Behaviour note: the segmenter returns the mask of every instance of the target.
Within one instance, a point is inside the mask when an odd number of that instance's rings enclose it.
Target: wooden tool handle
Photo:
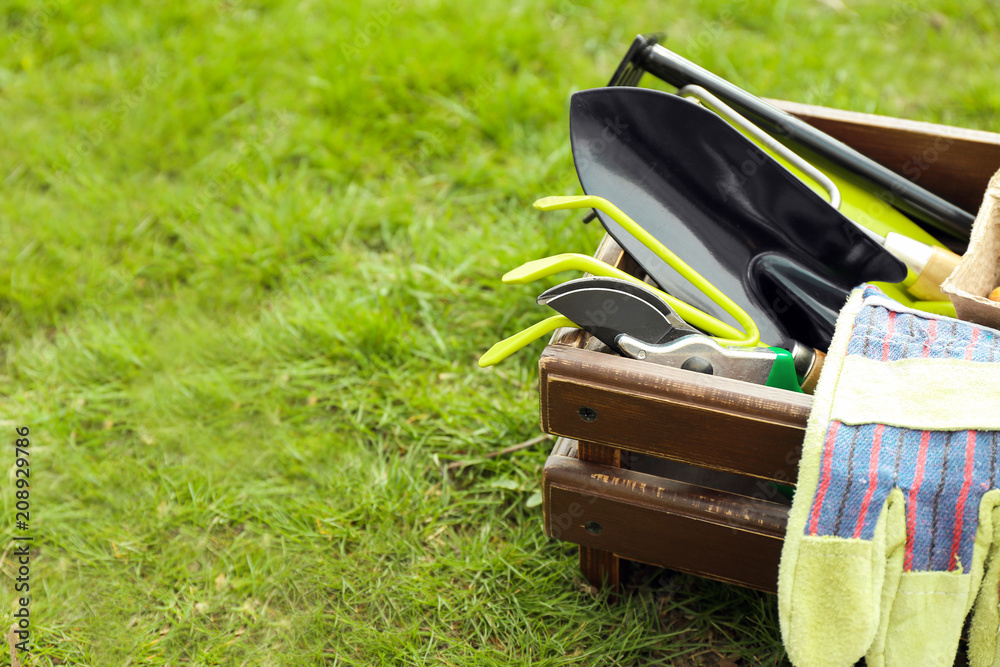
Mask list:
[[[908,289],[911,294],[919,299],[931,301],[949,301],[948,297],[940,291],[940,285],[945,281],[958,265],[963,257],[944,248],[935,247],[924,269],[919,275],[917,279]]]

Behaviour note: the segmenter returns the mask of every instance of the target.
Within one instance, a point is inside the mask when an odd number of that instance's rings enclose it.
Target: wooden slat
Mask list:
[[[974,214],[978,211],[990,177],[1000,168],[1000,134],[789,102],[768,100],[773,104],[807,122],[874,160]]]
[[[794,480],[812,398],[802,394],[660,366],[636,360],[558,345],[549,345],[540,358],[540,415],[544,432],[588,442],[609,445],[636,452],[785,483]],[[594,411],[597,417],[591,422],[581,417],[581,409]]]
[[[778,564],[788,509],[779,504],[560,456],[551,456],[544,469],[545,529],[548,536],[582,545],[581,566],[593,566],[583,560],[593,554],[611,553],[616,557],[667,567],[767,591],[775,591]]]
[[[581,572],[591,585],[601,589],[607,589],[613,592],[618,592],[621,586],[622,572],[622,560],[620,556],[608,550],[584,545],[579,545],[579,565]],[[611,601],[616,601],[618,596],[614,596]]]
[[[578,444],[577,455],[580,460],[592,462],[615,467],[621,467],[621,450],[617,448],[595,443],[580,441]]]
[[[618,591],[621,583],[622,567],[619,557],[611,551],[580,545],[579,558],[581,572],[593,586]],[[580,461],[594,463],[613,468],[620,468],[622,453],[620,449],[590,442],[577,442],[577,455]]]
[[[581,572],[591,585],[616,591],[620,589],[622,574],[622,566],[621,559],[611,551],[579,545],[579,562]],[[576,444],[576,453],[580,460],[618,467],[622,466],[622,453],[621,449],[597,443],[583,441]],[[638,264],[620,248],[610,235],[605,235],[594,256],[598,259],[635,275],[640,272]],[[567,328],[558,330],[554,333],[551,342],[596,353],[608,350],[600,341],[581,330]]]

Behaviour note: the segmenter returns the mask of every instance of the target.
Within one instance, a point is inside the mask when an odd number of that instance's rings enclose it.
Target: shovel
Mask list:
[[[646,71],[678,89],[693,84],[704,87],[734,107],[756,125],[776,136],[784,137],[793,144],[806,149],[853,175],[872,193],[877,193],[891,204],[919,220],[961,239],[968,239],[974,219],[972,215],[861,154],[805,122],[752,95],[729,82],[657,44],[660,35],[638,35],[610,81],[610,86],[636,86]]]
[[[621,279],[601,277],[584,277],[551,288],[538,297],[538,304],[548,306],[565,316],[623,356],[648,362],[800,392],[793,355],[782,348],[755,347],[724,347],[711,338],[700,333],[677,316],[652,290]]]
[[[761,339],[789,346],[794,339],[817,349],[827,350],[839,311],[853,286],[868,281],[900,282],[906,277],[906,267],[875,242],[857,231],[857,226],[714,113],[678,96],[649,89],[615,87],[576,92],[571,99],[570,123],[574,160],[584,192],[610,200],[657,239],[666,243],[698,273],[709,277],[722,292],[731,296],[759,326]],[[601,210],[598,215],[608,232],[663,289],[725,322],[734,321],[649,249]]]

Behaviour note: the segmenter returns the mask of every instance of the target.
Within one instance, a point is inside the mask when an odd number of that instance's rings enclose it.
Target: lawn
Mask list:
[[[9,1],[0,10],[0,354],[0,394],[7,474],[3,489],[3,628],[13,621],[15,576],[12,536],[32,536],[30,665],[782,665],[774,597],[662,571],[641,569],[617,606],[581,582],[573,546],[543,537],[537,491],[549,443],[489,460],[484,455],[538,434],[536,344],[488,371],[474,362],[492,343],[547,315],[532,302],[540,286],[504,287],[498,276],[525,261],[559,252],[592,252],[601,231],[572,214],[537,214],[529,205],[538,196],[578,192],[569,147],[567,112],[571,91],[604,85],[636,32],[664,30],[667,46],[760,95],[990,130],[1000,130],[1000,11],[988,0],[731,2],[425,0],[348,3],[210,0],[185,2]],[[31,514],[27,532],[15,527],[15,427],[30,428]],[[444,470],[455,459],[474,461],[458,473]]]

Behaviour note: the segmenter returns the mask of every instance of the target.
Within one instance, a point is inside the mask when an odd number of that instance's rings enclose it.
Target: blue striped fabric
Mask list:
[[[806,528],[806,534],[871,540],[883,505],[893,488],[901,488],[907,501],[907,541],[906,570],[922,571],[959,569],[970,564],[980,501],[987,490],[1000,487],[1000,474],[996,459],[999,431],[924,431],[874,424],[848,425],[834,422],[829,425],[820,474],[820,481]],[[877,289],[870,287],[864,293],[865,301],[856,318],[846,354],[887,362],[903,359],[966,359],[984,364],[999,361],[997,333],[968,324],[899,312],[886,307],[887,298]],[[875,296],[882,303],[868,303]]]
[[[888,343],[888,361],[909,358],[965,359],[974,331],[979,330],[970,361],[989,363],[1000,361],[1000,337],[996,332],[964,322],[932,319],[908,313],[897,313],[894,318],[893,330]],[[859,355],[870,359],[881,360],[888,327],[890,310],[881,304],[867,304],[859,311],[848,347],[847,355]],[[868,287],[863,295],[867,299],[876,296],[887,299],[881,291],[873,287]]]

